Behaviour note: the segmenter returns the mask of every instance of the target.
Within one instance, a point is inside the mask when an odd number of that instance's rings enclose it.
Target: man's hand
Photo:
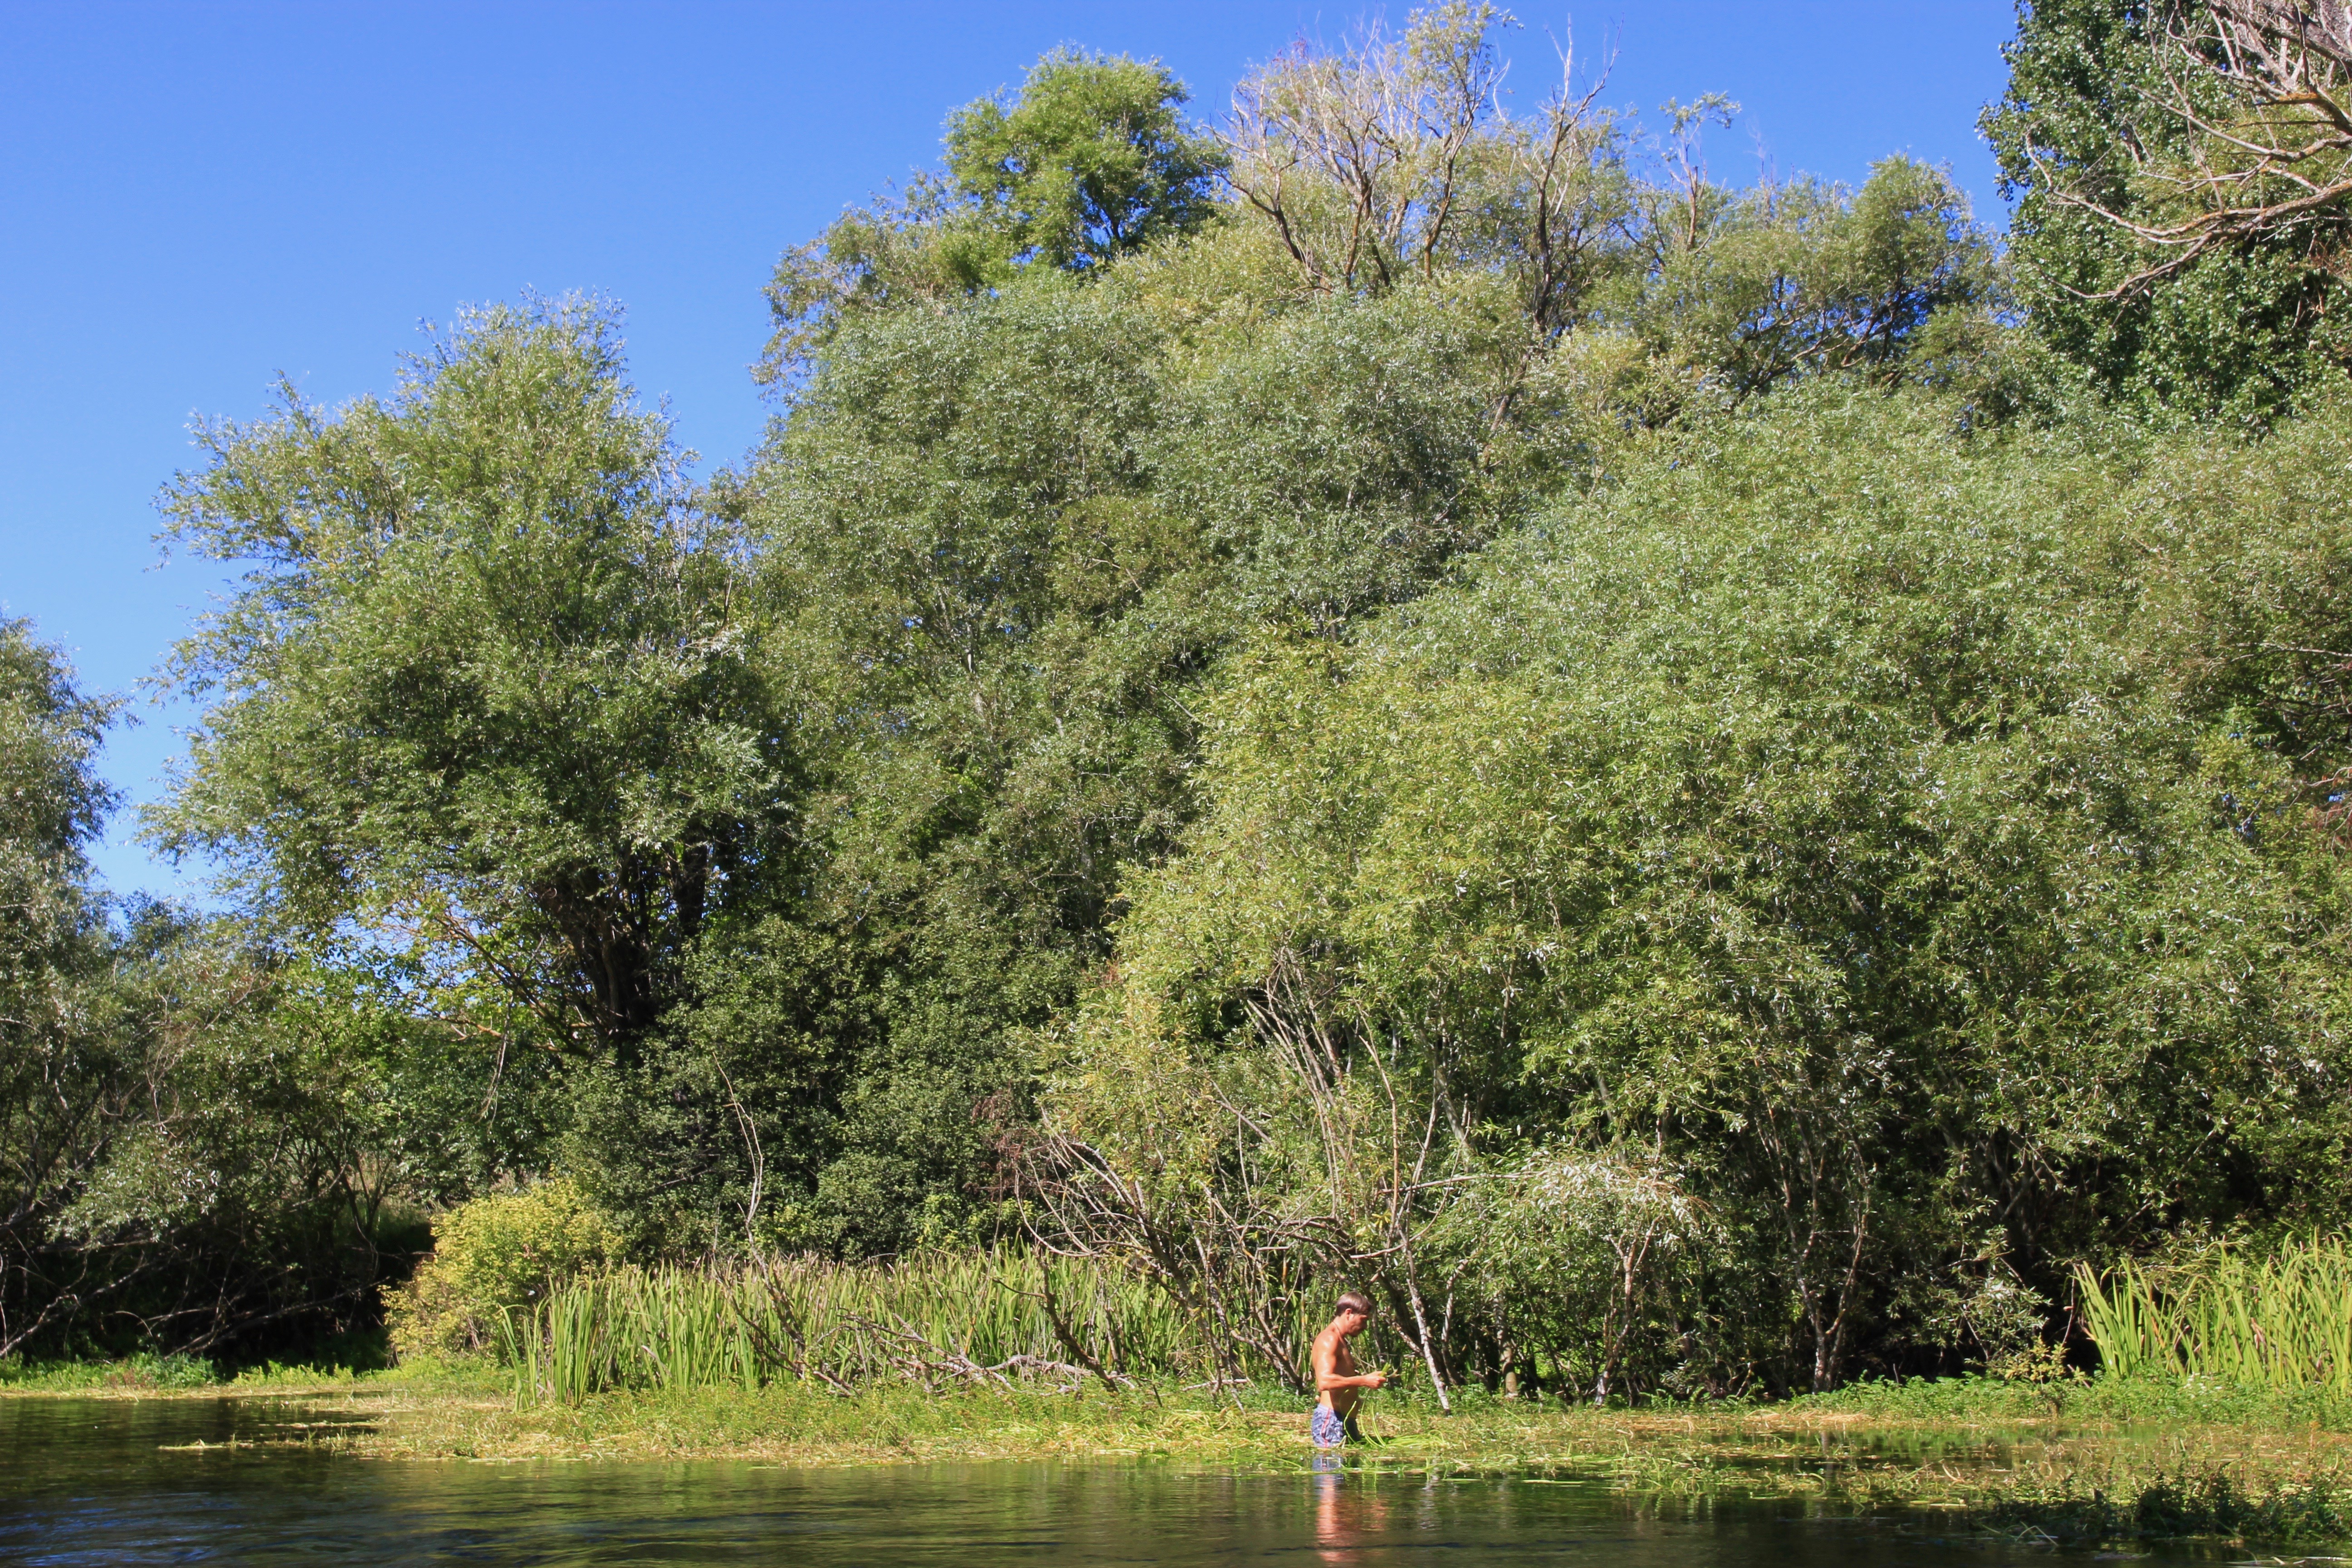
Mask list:
[[[1361,1376],[1359,1380],[1361,1386],[1376,1389],[1384,1385],[1387,1375],[1385,1370],[1377,1370]]]

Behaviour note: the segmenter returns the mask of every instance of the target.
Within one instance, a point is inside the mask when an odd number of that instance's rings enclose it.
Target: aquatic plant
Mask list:
[[[849,1264],[802,1258],[730,1271],[621,1268],[582,1279],[506,1317],[499,1349],[514,1373],[516,1403],[572,1402],[592,1393],[622,1388],[757,1387],[787,1379],[818,1382],[843,1393],[883,1381],[907,1380],[928,1387],[1050,1379],[1070,1387],[1095,1382],[1116,1387],[1191,1368],[1196,1342],[1181,1308],[1156,1284],[1094,1260],[1002,1251],[926,1255],[889,1262]]]
[[[2352,1492],[2337,1479],[2314,1475],[2253,1486],[2216,1467],[2199,1473],[2162,1474],[2120,1491],[2083,1487],[2070,1479],[2053,1488],[2025,1487],[2007,1495],[1993,1495],[1969,1511],[1976,1522],[2021,1541],[2042,1544],[2214,1537],[2275,1542],[2336,1542],[2352,1535]]]
[[[2202,1377],[2249,1386],[2319,1389],[2352,1394],[2352,1253],[2344,1237],[2313,1237],[2262,1256],[2231,1247],[2215,1247],[2192,1262],[2159,1268],[2126,1261],[2104,1273],[2079,1268],[2076,1276],[2083,1320],[2111,1376]]]

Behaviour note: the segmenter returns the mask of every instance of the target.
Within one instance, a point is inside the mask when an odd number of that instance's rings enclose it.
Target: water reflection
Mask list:
[[[811,1568],[854,1564],[1207,1564],[1313,1562],[1354,1565],[1608,1563],[1617,1568],[1861,1568],[1864,1564],[2046,1563],[2047,1555],[1982,1540],[1946,1542],[1899,1522],[1842,1521],[1788,1505],[1636,1508],[1595,1485],[1451,1479],[1370,1470],[1350,1460],[1268,1476],[1202,1473],[1164,1467],[1013,1465],[795,1472],[738,1463],[636,1465],[391,1462],[220,1444],[293,1432],[313,1413],[269,1402],[104,1402],[0,1400],[0,1562],[73,1568],[189,1562],[508,1564],[770,1563]]]
[[[1317,1455],[1311,1482],[1315,1491],[1315,1542],[1318,1557],[1327,1563],[1354,1563],[1364,1560],[1356,1548],[1379,1545],[1387,1534],[1388,1498],[1376,1488],[1349,1489],[1337,1456]]]

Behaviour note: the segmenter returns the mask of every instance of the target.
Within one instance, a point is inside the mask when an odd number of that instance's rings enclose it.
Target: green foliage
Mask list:
[[[248,1318],[309,1318],[314,1333],[366,1325],[375,1282],[404,1268],[408,1252],[423,1239],[405,1179],[421,1175],[413,1106],[396,1105],[371,1047],[402,1028],[399,1019],[341,1013],[333,979],[269,966],[222,929],[170,928],[152,917],[142,924],[148,951],[125,957],[121,978],[142,1015],[133,1095],[89,1131],[92,1161],[52,1229],[54,1242],[83,1262],[111,1254],[123,1266],[112,1314],[161,1339],[195,1351],[231,1346]]]
[[[421,1172],[413,1138],[419,1107],[388,1108],[383,1079],[353,1038],[402,1025],[382,1013],[363,1020],[317,1004],[338,982],[266,961],[240,933],[150,903],[113,909],[88,885],[82,850],[113,801],[91,765],[112,702],[79,693],[64,661],[12,622],[0,626],[0,1353],[226,1347],[248,1320],[274,1318],[296,1333],[332,1331],[368,1315],[364,1295],[401,1248],[404,1215],[390,1189]]]
[[[1746,1247],[1748,1309],[1727,1314],[1716,1376],[1833,1383],[1864,1342],[1897,1352],[1910,1316],[1950,1311],[1874,1283],[1908,1280],[1966,1299],[1972,1259],[2016,1249],[2046,1287],[2060,1260],[2147,1237],[2124,1216],[2340,1213],[2342,1154],[2340,1035],[2327,978],[2337,922],[2334,850],[2311,826],[2295,772],[2199,686],[2172,684],[2208,560],[2244,572],[2275,557],[2245,520],[2275,512],[2288,535],[2339,528],[2330,490],[2256,477],[2305,460],[2280,451],[2232,467],[2214,449],[2106,451],[2065,440],[1957,444],[1933,406],[1841,395],[1791,399],[1629,459],[1610,486],[1483,555],[1472,584],[1423,599],[1346,652],[1268,639],[1229,667],[1209,718],[1205,812],[1181,856],[1135,878],[1104,1032],[1139,1035],[1105,1060],[1272,1052],[1290,1029],[1412,1087],[1407,1124],[1454,1127],[1471,1148],[1550,1138],[1662,1151]],[[1271,1138],[1273,1106],[1244,1095],[1223,1138]],[[1080,1073],[1060,1114],[1082,1125],[1097,1077]]]
[[[2347,219],[2334,207],[2199,253],[2176,268],[2181,247],[2143,242],[2125,224],[2160,228],[2195,215],[2206,177],[2241,162],[2226,137],[2249,111],[2242,96],[2213,74],[2160,44],[2168,23],[2202,15],[2131,0],[2040,0],[2020,5],[2018,37],[2004,49],[2011,71],[2007,93],[1983,116],[1982,128],[2000,160],[2005,192],[2016,200],[2010,246],[2019,299],[2039,337],[2126,406],[2267,427],[2342,363],[2330,257],[2342,245]],[[2269,188],[2274,197],[2296,195],[2281,180]]]
[[[417,965],[410,981],[438,991],[443,1010],[498,1032],[519,1008],[572,1050],[626,1049],[673,998],[685,946],[779,845],[778,791],[789,757],[731,602],[728,552],[692,510],[664,419],[634,408],[622,376],[614,312],[575,300],[472,313],[428,355],[409,360],[397,395],[328,415],[293,395],[264,424],[202,427],[210,467],[175,480],[163,499],[173,539],[221,559],[257,561],[241,592],[179,648],[175,664],[186,687],[215,697],[183,785],[151,825],[165,848],[217,856],[273,921],[321,934],[348,921]]]
[[[2242,1385],[2324,1389],[2339,1397],[2352,1396],[2352,1255],[2342,1237],[2314,1238],[2261,1258],[2225,1245],[2167,1267],[2126,1262],[2103,1274],[2084,1264],[2075,1274],[2085,1330],[2099,1348],[2103,1371],[2116,1377],[2205,1377]]]
[[[1014,262],[1031,259],[1065,270],[1087,270],[1167,236],[1190,233],[1215,214],[1210,188],[1225,160],[1215,141],[1189,130],[1178,113],[1190,93],[1159,63],[1094,55],[1067,47],[1048,53],[1031,68],[1013,103],[982,98],[950,114],[945,139],[948,171],[961,191],[977,202],[985,221],[1002,231]]]
[[[1227,562],[1236,608],[1251,617],[1298,618],[1325,630],[1420,595],[1456,553],[1481,546],[1528,504],[1534,477],[1524,470],[1548,455],[1571,464],[1580,453],[1527,453],[1507,465],[1491,447],[1501,386],[1497,331],[1473,310],[1412,291],[1375,300],[1345,299],[1297,313],[1227,353],[1173,396],[1155,453],[1160,503],[1191,519]]]
[[[842,1096],[858,1064],[874,1049],[884,1022],[858,948],[827,931],[771,918],[731,942],[705,948],[687,974],[696,1001],[673,1012],[669,1026],[632,1061],[601,1063],[573,1076],[569,1087],[560,1161],[622,1232],[636,1255],[671,1257],[815,1245],[809,1194],[842,1144]]]
[[[0,1359],[0,1387],[15,1392],[72,1393],[102,1391],[186,1390],[211,1386],[220,1380],[216,1368],[207,1360],[184,1354],[145,1352],[110,1362],[82,1360],[55,1363],[27,1363],[18,1358]]]
[[[1900,156],[1881,161],[1858,193],[1808,180],[1760,187],[1723,202],[1704,233],[1657,241],[1661,254],[1628,312],[1632,331],[1647,344],[1654,362],[1675,368],[1697,389],[1737,399],[1770,389],[1806,374],[1853,373],[1881,384],[1903,378],[1907,359],[1941,317],[1947,325],[1979,318],[2002,303],[1993,247],[1974,223],[1965,198],[1944,172]]]
[[[1496,1363],[1528,1372],[1527,1387],[1543,1364],[1568,1391],[1604,1404],[1631,1363],[1633,1382],[1654,1388],[1671,1380],[1685,1354],[1682,1328],[1702,1294],[1709,1269],[1722,1268],[1727,1239],[1718,1220],[1672,1178],[1633,1157],[1538,1152],[1474,1185],[1465,1200],[1445,1211],[1431,1236],[1437,1252],[1465,1260],[1458,1288],[1466,1318],[1475,1300],[1496,1331]]]
[[[578,1277],[600,1272],[617,1260],[622,1239],[602,1213],[590,1205],[573,1183],[558,1178],[517,1192],[477,1197],[437,1218],[433,1225],[434,1251],[391,1303],[389,1320],[394,1348],[404,1359],[483,1352],[496,1348],[510,1313],[532,1310]]]
[[[1094,1263],[1024,1253],[928,1254],[892,1264],[841,1265],[800,1258],[733,1273],[623,1270],[556,1289],[520,1318],[505,1342],[519,1405],[541,1401],[570,1403],[609,1389],[730,1386],[749,1392],[784,1379],[823,1384],[839,1393],[905,1378],[932,1392],[958,1384],[1004,1387],[1042,1378],[1118,1386],[1188,1367],[1195,1339],[1174,1302],[1154,1287]]]
[[[919,174],[900,200],[847,213],[815,240],[784,253],[766,290],[776,326],[757,374],[775,384],[812,366],[845,321],[912,303],[937,305],[994,291],[1033,268],[1081,278],[1097,275],[1110,261],[1158,241],[1197,232],[1217,216],[1213,188],[1227,159],[1220,146],[1181,118],[1188,89],[1159,64],[1065,47],[1041,57],[1009,105],[1000,97],[978,99],[950,114],[944,140],[946,170]]]
[[[1298,45],[1241,82],[1228,138],[1244,224],[1263,226],[1296,265],[1297,286],[1314,296],[1379,297],[1412,286],[1486,293],[1501,374],[1492,427],[1554,377],[1556,346],[1614,419],[1662,424],[1811,374],[1858,374],[1885,384],[1906,379],[1914,350],[1934,339],[1940,359],[1982,360],[2004,301],[1992,247],[1947,174],[1902,157],[1883,160],[1860,193],[1806,178],[1737,193],[1707,177],[1701,132],[1737,110],[1718,94],[1668,108],[1673,126],[1660,151],[1664,178],[1643,178],[1635,166],[1642,138],[1569,81],[1525,119],[1503,111],[1496,37],[1517,22],[1492,5],[1453,3],[1417,10],[1396,35],[1372,23],[1336,53]]]
[[[97,834],[115,798],[92,768],[92,758],[117,702],[82,694],[59,651],[37,642],[26,621],[0,621],[0,844],[6,847],[10,915],[20,920],[37,916],[45,901],[32,891],[37,886],[69,880],[83,869],[79,850]],[[11,942],[12,951],[21,951],[25,937]]]
[[[1098,936],[1118,863],[1163,842],[1173,817],[1190,729],[1180,691],[1221,627],[1204,550],[1145,497],[1145,440],[1157,416],[1150,325],[1096,291],[1026,287],[945,319],[880,317],[848,329],[763,459],[732,497],[759,548],[758,592],[808,696],[814,790],[805,813],[819,871],[790,922],[769,926],[757,943],[841,942],[859,994],[838,1013],[835,1144],[808,1150],[824,1168],[796,1217],[776,1209],[776,1245],[892,1250],[916,1240],[916,1218],[934,1198],[954,1212],[989,1174],[989,1151],[1019,1097],[1009,1036],[1066,997]],[[737,1026],[704,1010],[687,1027],[710,1042]]]
[[[1204,672],[1264,618],[1340,637],[1418,595],[1591,472],[1627,420],[1628,402],[1573,335],[1552,349],[1528,335],[1527,293],[1463,251],[1394,289],[1318,293],[1245,216],[1106,264],[1086,289],[1034,275],[940,310],[869,303],[837,318],[759,459],[714,498],[755,544],[759,609],[801,695],[810,895],[731,954],[835,931],[866,1005],[836,1016],[808,1069],[835,1117],[794,1134],[762,1130],[761,1161],[788,1136],[815,1190],[769,1204],[772,1246],[883,1249],[987,1234],[1010,1127],[1026,1114],[1019,1037],[1060,1012],[1105,947],[1121,868],[1165,854],[1189,809],[1196,689]],[[1783,238],[1742,266],[1756,292],[1746,312],[1688,330],[1673,324],[1699,303],[1686,279],[1633,290],[1660,338],[1633,343],[1638,384],[1671,386],[1635,417],[1666,419],[1727,376],[1765,300],[1808,313],[1754,385],[1850,369],[1890,378],[1930,321],[1960,322],[1986,301],[1982,244],[1940,175],[1897,163],[1859,199],[1824,189],[1696,237],[1771,230]],[[676,1142],[587,1135],[572,1144],[601,1191],[661,1194],[663,1251],[706,1252],[731,1229],[749,1239],[752,1152],[718,1089],[668,1079]],[[1531,188],[1505,182],[1454,230],[1490,259],[1525,221]],[[652,1077],[600,1069],[594,1127],[616,1130],[626,1107],[664,1103]],[[675,1042],[647,1057],[688,1070]]]
[[[80,692],[60,652],[37,642],[24,621],[0,622],[0,1183],[5,1183],[0,1238],[0,1355],[16,1350],[41,1325],[56,1289],[43,1265],[52,1226],[98,1152],[78,1132],[102,1108],[117,1107],[131,1092],[136,1056],[115,1028],[121,1007],[107,984],[114,954],[100,906],[88,886],[84,847],[98,832],[112,799],[92,762],[113,703]]]

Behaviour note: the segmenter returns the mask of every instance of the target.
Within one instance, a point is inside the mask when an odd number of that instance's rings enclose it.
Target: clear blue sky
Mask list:
[[[760,289],[780,249],[811,236],[842,207],[932,159],[948,108],[1017,80],[1028,61],[1063,41],[1164,59],[1193,88],[1197,112],[1219,114],[1240,71],[1298,37],[1339,36],[1366,7],[1190,0],[1184,4],[371,4],[42,3],[0,1],[0,606],[68,647],[89,686],[131,694],[219,584],[204,562],[155,563],[153,491],[190,458],[185,424],[194,414],[255,416],[277,371],[329,403],[389,385],[394,355],[458,303],[582,288],[625,301],[634,372],[710,466],[752,445],[767,415],[746,373],[767,331]],[[1573,28],[1580,57],[1616,54],[1606,100],[1639,110],[1720,89],[1746,106],[1741,126],[1709,143],[1717,177],[1752,179],[1759,144],[1778,169],[1859,181],[1871,161],[1895,150],[1951,165],[1985,216],[1999,219],[1990,163],[1972,129],[1978,108],[1999,92],[2013,9],[2000,0],[1617,0],[1568,9],[1522,7],[1513,79],[1527,108],[1556,77],[1550,37]],[[190,714],[137,702],[141,723],[109,742],[104,768],[135,799],[152,798]],[[116,889],[194,890],[131,842],[126,812],[96,858]]]

